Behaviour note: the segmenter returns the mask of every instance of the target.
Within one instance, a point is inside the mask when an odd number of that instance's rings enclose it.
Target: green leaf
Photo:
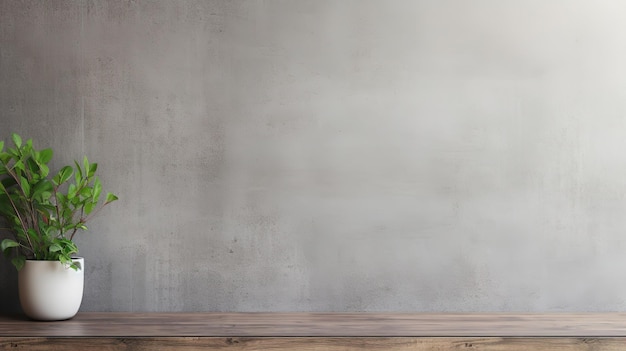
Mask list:
[[[83,161],[84,171],[84,175],[85,177],[89,177],[90,164],[89,163],[87,156],[84,156]]]
[[[56,185],[60,185],[68,181],[72,175],[73,171],[72,167],[68,166],[64,166],[57,174],[57,175],[53,177],[53,180]]]
[[[40,151],[36,161],[40,164],[47,164],[52,158],[53,154],[53,150],[49,148],[48,148]]]
[[[49,173],[49,168],[48,166],[44,164],[40,164],[39,166],[40,168],[40,172],[43,178],[47,177]]]
[[[11,261],[18,271],[21,270],[25,263],[26,259],[26,257],[22,255],[20,255],[15,257],[11,260]]]
[[[62,251],[62,247],[59,244],[55,243],[53,244],[51,244],[49,248],[49,252],[53,253],[56,252]]]
[[[9,153],[5,152],[1,152],[0,155],[0,162],[2,162],[2,165],[6,167],[6,166],[9,162],[11,160],[11,156]]]
[[[67,266],[70,266],[72,262],[70,258],[68,256],[60,254],[58,257],[59,261],[63,264]]]
[[[78,163],[77,161],[74,161],[76,167],[75,167],[77,172],[75,175],[75,182],[78,184],[83,177],[83,174],[82,169]]]
[[[107,193],[106,199],[105,203],[109,203],[115,201],[119,199],[117,196],[111,193]]]
[[[7,153],[8,151],[9,156],[14,159],[18,159],[21,157],[19,149],[13,148],[8,148]]]
[[[61,193],[57,193],[56,197],[57,201],[61,206],[59,207],[65,207],[65,205],[64,205],[67,201],[67,199],[65,195]]]
[[[98,165],[97,163],[93,163],[89,165],[88,177],[90,178],[94,176],[96,172]]]
[[[30,197],[30,185],[28,181],[25,177],[21,177],[21,187],[26,197]]]
[[[2,152],[4,147],[4,141],[0,141],[0,152]]]
[[[85,187],[80,191],[80,195],[83,197],[86,197],[91,198],[93,195],[93,189],[90,187]]]
[[[29,157],[26,161],[26,163],[28,166],[29,171],[36,174],[39,170],[39,166],[36,161],[32,158]]]
[[[8,249],[16,247],[19,247],[20,245],[18,242],[11,239],[4,239],[1,243],[0,245],[1,251],[5,253],[5,255],[8,254]]]
[[[95,203],[97,203],[102,190],[102,187],[100,179],[97,176],[94,181],[93,189],[92,200]]]
[[[84,207],[85,214],[88,215],[92,212],[95,207],[95,203],[90,201],[86,203]]]
[[[27,231],[28,236],[30,237],[33,242],[39,242],[39,237],[37,233],[33,228],[29,228]]]
[[[12,139],[16,147],[20,148],[22,144],[22,139],[18,134],[14,133],[12,135]]]
[[[16,161],[12,168],[16,170],[23,171],[24,171],[24,165],[22,161],[23,160],[19,160],[17,161]]]
[[[70,199],[70,203],[72,204],[73,208],[77,208],[81,206],[82,202],[79,196],[74,196],[74,197]]]
[[[32,196],[34,198],[41,194],[43,194],[52,190],[53,188],[52,184],[48,181],[44,179],[45,180],[41,180],[37,183],[35,185],[33,189]],[[49,196],[47,197],[42,197],[45,199],[49,198]]]
[[[61,211],[61,216],[65,219],[69,221],[71,219],[72,213],[71,209],[69,208],[64,208],[62,212]]]

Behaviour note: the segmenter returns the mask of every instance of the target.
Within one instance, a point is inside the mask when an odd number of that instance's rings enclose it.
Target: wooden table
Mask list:
[[[328,350],[332,351],[363,350],[482,350],[615,350],[626,351],[626,313],[564,313],[560,314],[454,313],[431,314],[427,313],[79,313],[74,319],[61,322],[32,322],[22,317],[0,316],[0,350],[264,350]]]

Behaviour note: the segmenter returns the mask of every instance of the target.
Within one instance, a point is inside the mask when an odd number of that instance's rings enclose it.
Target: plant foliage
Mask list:
[[[21,269],[26,259],[43,260],[57,260],[75,269],[80,268],[71,261],[71,257],[79,251],[73,240],[79,230],[87,230],[86,223],[91,219],[106,205],[118,199],[116,195],[109,192],[101,203],[102,184],[96,175],[97,163],[90,163],[85,156],[82,165],[75,161],[73,166],[64,166],[55,174],[51,176],[48,164],[52,158],[54,152],[49,148],[38,150],[33,147],[32,138],[24,142],[19,135],[14,133],[12,137],[13,147],[4,148],[4,142],[0,140],[0,215],[4,220],[5,228],[0,228],[11,232],[12,238],[5,239],[1,242],[0,247],[5,256],[9,257],[16,268]]]

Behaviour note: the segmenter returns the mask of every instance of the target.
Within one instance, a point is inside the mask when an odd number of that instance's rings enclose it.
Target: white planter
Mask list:
[[[18,282],[20,303],[25,314],[32,319],[41,320],[63,320],[71,318],[76,315],[82,301],[84,282],[84,258],[74,258],[73,261],[78,263],[80,268],[75,270],[57,261],[47,261],[27,260],[18,273]]]

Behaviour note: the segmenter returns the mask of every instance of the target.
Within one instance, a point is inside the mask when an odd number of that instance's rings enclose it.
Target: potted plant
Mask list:
[[[24,312],[33,319],[48,320],[60,320],[72,318],[77,312],[82,300],[84,259],[73,256],[79,252],[73,240],[78,232],[87,229],[86,225],[103,207],[117,199],[116,195],[109,192],[101,203],[102,184],[96,175],[97,163],[91,163],[84,157],[82,166],[78,162],[62,167],[52,176],[48,164],[54,154],[51,148],[36,150],[31,139],[25,142],[15,132],[12,136],[13,147],[4,148],[4,142],[0,140],[0,217],[4,223],[0,227],[4,232],[8,231],[11,237],[2,240],[0,247],[5,256],[9,258],[18,271],[18,284],[20,300]]]

